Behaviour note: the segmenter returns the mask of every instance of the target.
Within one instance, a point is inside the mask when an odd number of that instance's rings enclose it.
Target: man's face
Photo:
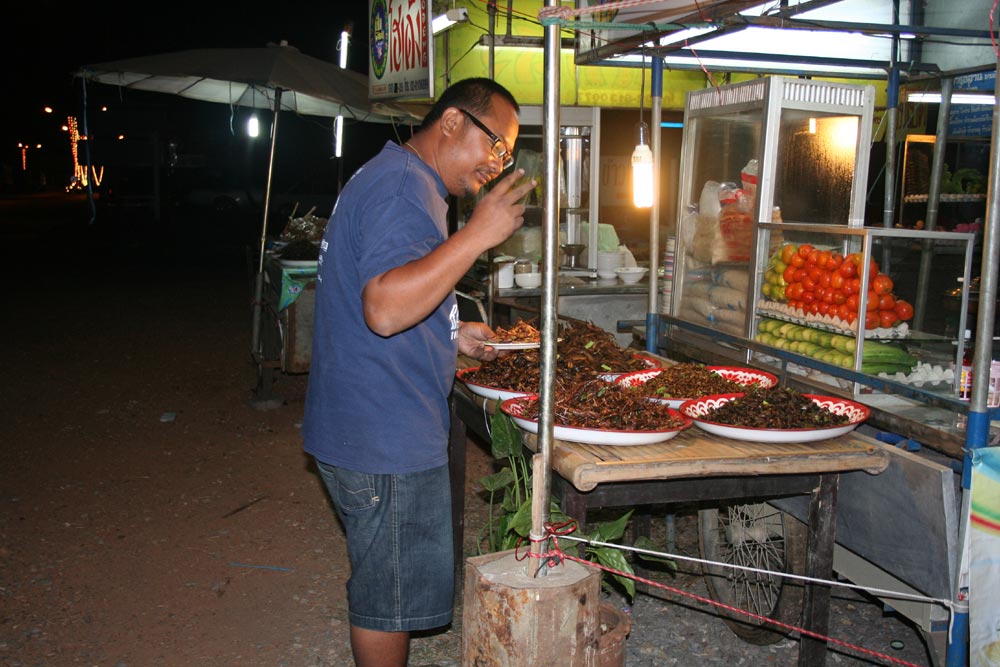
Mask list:
[[[449,109],[450,121],[456,125],[445,165],[448,173],[442,176],[451,194],[464,197],[474,197],[482,187],[500,175],[504,169],[505,157],[512,154],[519,130],[519,121],[513,107],[501,98],[494,96],[490,113],[479,115],[457,109]]]

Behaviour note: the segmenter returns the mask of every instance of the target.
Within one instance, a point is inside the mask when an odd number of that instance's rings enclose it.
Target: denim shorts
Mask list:
[[[451,623],[453,608],[454,575],[450,488],[448,466],[420,472],[393,475],[361,473],[317,462],[318,468],[346,532],[351,571],[347,586],[350,624],[357,627],[388,632],[427,630]]]

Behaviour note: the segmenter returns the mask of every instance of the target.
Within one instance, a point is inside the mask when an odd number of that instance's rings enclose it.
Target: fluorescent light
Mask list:
[[[468,10],[465,8],[451,8],[446,13],[434,17],[432,20],[432,33],[436,35],[458,23],[469,21]]]
[[[652,151],[646,141],[648,128],[644,122],[640,122],[638,129],[638,142],[632,154],[631,158],[633,181],[633,203],[638,208],[650,208],[653,203],[653,173],[654,163]]]
[[[247,126],[247,132],[249,137],[254,138],[259,137],[259,122],[256,113],[249,118]]]
[[[950,104],[987,105],[996,105],[996,100],[995,95],[984,93],[980,94],[974,93],[952,93],[950,100]],[[908,92],[906,98],[908,102],[923,103],[933,103],[937,104],[941,103],[941,94],[938,92]]]
[[[335,157],[339,158],[342,157],[343,139],[343,116],[339,115],[335,117],[334,126],[335,152]]]

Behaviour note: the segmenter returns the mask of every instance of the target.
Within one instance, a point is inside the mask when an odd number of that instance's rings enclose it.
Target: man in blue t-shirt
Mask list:
[[[485,361],[497,357],[497,351],[483,343],[493,333],[486,324],[460,322],[454,287],[481,254],[504,241],[523,224],[522,197],[532,189],[533,181],[514,187],[522,171],[507,176],[483,197],[464,226],[449,237],[447,229],[447,196],[472,197],[513,163],[513,148],[519,132],[518,105],[510,93],[490,78],[462,80],[445,90],[417,131],[402,147],[391,142],[352,176],[337,201],[320,248],[312,357],[303,428],[305,451],[313,456],[345,529],[352,573],[347,585],[352,650],[358,667],[405,667],[411,632],[450,624],[454,589],[450,489],[448,474],[449,397],[459,352]]]

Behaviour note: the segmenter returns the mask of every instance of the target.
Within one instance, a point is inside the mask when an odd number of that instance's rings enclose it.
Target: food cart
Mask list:
[[[934,387],[917,386],[912,377],[879,377],[860,368],[866,327],[853,328],[854,358],[849,366],[832,364],[755,339],[763,318],[778,313],[758,309],[770,258],[788,235],[798,247],[807,244],[843,249],[842,254],[861,253],[863,296],[881,269],[916,260],[917,275],[926,276],[928,258],[954,256],[946,280],[951,286],[959,276],[969,285],[973,238],[959,234],[947,237],[931,228],[928,234],[865,228],[859,210],[867,184],[867,152],[871,128],[870,112],[862,109],[856,122],[854,153],[846,180],[849,194],[829,219],[820,220],[804,206],[794,219],[775,220],[775,205],[797,208],[775,200],[763,180],[746,236],[750,252],[742,261],[745,281],[740,283],[744,298],[742,314],[726,313],[725,327],[710,319],[699,322],[681,308],[691,305],[693,275],[679,264],[687,258],[683,224],[679,225],[674,266],[678,272],[667,313],[660,312],[657,287],[651,284],[645,325],[634,330],[649,350],[708,362],[720,357],[752,365],[768,365],[791,383],[872,401],[875,431],[927,447],[917,454],[895,449],[886,473],[876,478],[843,479],[854,507],[839,507],[837,572],[861,583],[888,582],[887,589],[915,591],[959,603],[954,619],[961,635],[963,618],[960,555],[964,496],[956,469],[966,447],[984,446],[989,438],[989,413],[986,408],[996,272],[994,246],[982,250],[984,290],[977,329],[991,334],[976,336],[971,403],[952,395],[955,383],[934,379]],[[594,48],[595,62],[621,52],[652,53],[654,120],[657,124],[665,55],[679,50],[677,44],[656,50],[656,35],[643,32],[641,14],[648,9],[661,22],[679,8],[665,1],[646,8],[618,11],[618,18],[632,29],[631,41],[605,42]],[[779,125],[761,121],[744,142],[739,137],[745,130],[730,122],[723,143],[702,143],[696,150],[723,149],[727,174],[714,177],[739,180],[739,170],[751,161],[737,151],[746,148],[773,185]],[[961,636],[950,644],[946,635],[948,615],[940,609],[889,603],[919,624],[937,650],[937,659],[947,653],[950,663],[963,651]],[[960,366],[964,341],[924,328],[925,336],[899,336],[914,339],[926,358]],[[546,28],[546,109],[559,108],[559,74],[550,55],[558,44],[551,13]],[[558,199],[547,191],[545,231],[546,270],[557,273]],[[683,168],[678,221],[696,200],[707,177],[693,173],[693,153]],[[831,111],[826,100],[799,100],[789,107],[807,126],[811,117],[845,115],[842,109]],[[542,323],[554,322],[554,282],[542,290]],[[657,213],[651,215],[651,268],[654,275],[659,261]],[[907,521],[887,523],[879,507],[907,507]],[[930,303],[925,279],[914,286],[913,302]],[[539,434],[539,451],[551,450],[551,435],[542,419]],[[889,106],[895,109],[899,71],[891,69]],[[726,97],[726,86],[712,86],[701,98]],[[555,135],[554,113],[546,112],[546,135]],[[781,103],[773,110],[766,105],[750,112],[776,113],[781,120]],[[967,295],[962,296],[959,330],[964,329]],[[985,239],[991,241],[996,215],[991,211]],[[726,111],[742,113],[735,95]],[[802,511],[787,502],[781,507],[793,515]],[[796,68],[808,70],[810,58],[803,58]],[[551,143],[547,145],[547,157],[557,157]],[[555,176],[554,166],[548,165],[547,176]],[[889,26],[898,37],[900,25]],[[896,177],[889,164],[890,184]],[[578,2],[578,11],[591,3]],[[826,179],[815,170],[813,178]],[[803,194],[790,188],[786,194]]]

